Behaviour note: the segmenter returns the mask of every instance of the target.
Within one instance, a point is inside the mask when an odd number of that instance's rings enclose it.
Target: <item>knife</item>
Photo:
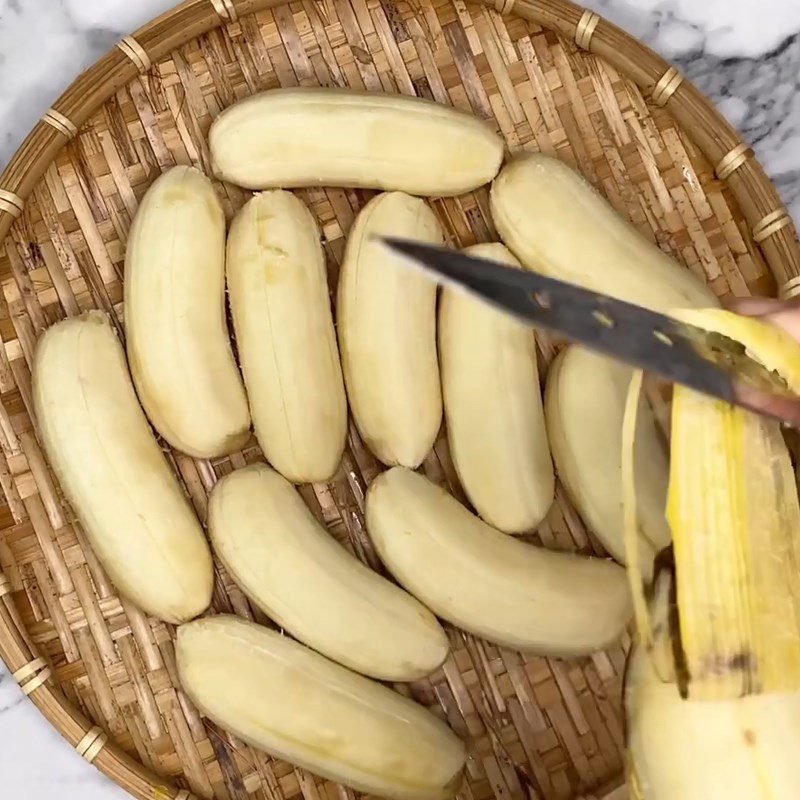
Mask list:
[[[545,329],[570,340],[676,383],[800,428],[800,397],[792,393],[781,378],[747,355],[743,346],[734,340],[624,301],[537,273],[514,268],[489,260],[466,255],[457,251],[392,237],[381,237],[381,241],[395,254],[432,275],[437,281],[456,285],[533,326]]]

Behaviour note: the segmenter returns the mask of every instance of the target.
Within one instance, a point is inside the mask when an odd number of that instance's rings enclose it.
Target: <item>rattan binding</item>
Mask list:
[[[151,69],[152,63],[146,51],[133,36],[126,36],[118,43],[118,47],[136,66],[140,73],[146,73]]]
[[[676,67],[670,67],[659,80],[656,84],[652,94],[652,99],[655,104],[661,107],[665,106],[683,82],[683,77]]]
[[[222,20],[228,23],[238,21],[238,13],[235,6],[231,0],[211,0],[212,4]]]
[[[791,299],[800,295],[800,275],[788,281],[781,286],[778,295],[780,299],[785,300]]]
[[[51,675],[51,669],[42,658],[35,658],[12,673],[12,677],[19,685],[24,695],[28,696],[38,689]]]
[[[42,121],[50,125],[65,136],[69,140],[78,134],[78,128],[68,118],[52,107],[42,116]]]
[[[715,173],[720,180],[726,180],[750,158],[754,155],[752,148],[747,143],[741,143],[731,150],[717,165],[715,169]]]
[[[597,26],[601,20],[600,16],[591,11],[587,10],[582,16],[576,29],[575,40],[576,44],[583,49],[590,50],[591,39]]]
[[[108,735],[100,728],[96,726],[89,730],[86,734],[75,747],[76,752],[88,762],[92,763],[108,741]]]
[[[18,218],[24,209],[24,200],[18,195],[8,190],[0,189],[0,212],[5,212],[14,218]]]
[[[756,243],[761,243],[793,223],[788,213],[785,209],[781,208],[767,215],[754,226],[753,231],[753,238]]]

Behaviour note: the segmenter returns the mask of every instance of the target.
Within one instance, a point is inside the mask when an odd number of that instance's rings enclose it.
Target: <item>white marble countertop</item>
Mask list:
[[[716,100],[724,112],[756,148],[759,157],[780,188],[796,219],[800,221],[800,3],[796,0],[686,0],[582,0],[588,5],[633,33],[680,66],[697,85]],[[0,167],[5,163],[34,123],[78,73],[93,62],[123,36],[175,3],[171,0],[0,0]],[[5,671],[0,666],[0,774],[3,785],[1,796],[21,800],[111,800],[128,797],[72,751],[23,697]]]

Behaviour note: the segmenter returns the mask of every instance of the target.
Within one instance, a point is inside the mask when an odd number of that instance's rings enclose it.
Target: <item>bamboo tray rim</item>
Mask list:
[[[753,243],[759,246],[778,283],[781,297],[800,295],[800,249],[792,219],[752,151],[706,97],[658,54],[596,13],[566,0],[477,0],[501,14],[515,14],[551,30],[606,61],[637,84],[655,105],[668,109],[714,166],[717,179],[727,183],[741,206]],[[180,47],[218,27],[236,23],[244,15],[285,4],[288,0],[188,0],[123,38],[120,43],[76,79],[33,128],[0,176],[0,241],[4,240],[35,186],[66,142],[80,134],[81,125],[120,89]],[[0,571],[0,655],[24,693],[80,755],[140,800],[193,800],[191,792],[168,785],[109,741],[107,734],[78,711],[53,682],[49,666],[26,643],[8,579]],[[624,790],[617,785],[596,797],[616,800]]]

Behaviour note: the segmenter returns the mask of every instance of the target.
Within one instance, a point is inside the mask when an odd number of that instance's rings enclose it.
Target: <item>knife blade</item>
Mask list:
[[[449,249],[391,237],[381,237],[381,241],[394,253],[409,263],[425,270],[438,281],[452,284],[515,316],[527,324],[544,329],[670,381],[800,428],[800,397],[791,392],[781,378],[747,355],[743,346],[731,339],[633,304],[534,272],[518,269]]]

